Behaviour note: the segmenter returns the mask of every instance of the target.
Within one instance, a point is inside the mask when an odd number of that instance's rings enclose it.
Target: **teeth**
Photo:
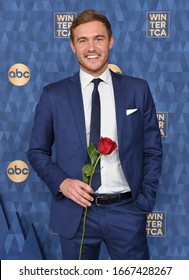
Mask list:
[[[93,59],[93,58],[97,58],[99,56],[97,55],[90,55],[92,56],[88,56],[88,58]]]

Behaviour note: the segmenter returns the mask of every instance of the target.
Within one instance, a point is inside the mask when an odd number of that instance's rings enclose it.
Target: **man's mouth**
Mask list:
[[[87,58],[90,59],[94,59],[98,58],[98,55],[88,55]]]

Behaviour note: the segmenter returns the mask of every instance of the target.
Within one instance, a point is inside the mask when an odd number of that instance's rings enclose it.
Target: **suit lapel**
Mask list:
[[[83,101],[82,97],[81,86],[80,82],[79,73],[78,73],[73,76],[70,79],[71,82],[69,88],[69,93],[72,110],[76,125],[79,137],[83,148],[86,153],[87,148],[86,135],[85,121],[84,112]]]
[[[126,104],[125,97],[126,85],[121,82],[122,78],[123,77],[119,74],[116,74],[111,71],[113,84],[114,90],[115,101],[116,113],[117,128],[118,138],[118,143],[120,148],[121,146],[122,132],[123,122],[125,111],[125,102]]]

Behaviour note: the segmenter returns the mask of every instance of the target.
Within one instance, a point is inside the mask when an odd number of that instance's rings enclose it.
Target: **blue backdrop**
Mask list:
[[[71,75],[78,70],[78,65],[69,45],[69,27],[74,17],[81,11],[85,9],[95,9],[103,13],[110,19],[115,39],[115,43],[110,56],[110,62],[116,72],[117,65],[122,73],[142,77],[148,81],[156,104],[158,120],[162,136],[164,153],[163,168],[157,199],[154,211],[148,216],[147,231],[151,259],[189,259],[189,87],[189,1],[185,0],[90,0],[0,0],[0,7],[0,154],[1,158],[0,165],[0,259],[61,259],[60,247],[57,235],[48,228],[49,208],[51,198],[48,189],[36,175],[27,161],[26,153],[28,148],[35,107],[39,99],[43,86]],[[109,258],[104,244],[101,250],[100,258],[105,260]]]

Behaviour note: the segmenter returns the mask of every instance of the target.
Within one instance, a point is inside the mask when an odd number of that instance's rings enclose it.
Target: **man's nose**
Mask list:
[[[89,51],[93,51],[95,48],[95,42],[92,40],[88,42],[88,49]]]

